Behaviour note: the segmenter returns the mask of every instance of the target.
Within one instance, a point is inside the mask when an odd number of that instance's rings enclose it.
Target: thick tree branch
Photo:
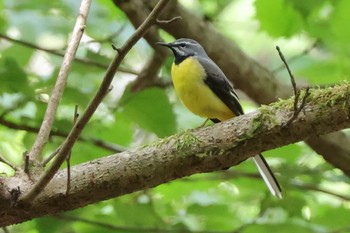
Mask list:
[[[32,206],[11,205],[11,197],[8,190],[16,190],[19,183],[22,191],[30,188],[30,182],[25,181],[26,176],[20,177],[19,176],[0,180],[3,185],[0,189],[0,226],[21,222],[32,218],[78,208],[99,201],[140,190],[146,189],[182,177],[197,173],[214,171],[236,165],[250,157],[267,150],[289,144],[318,135],[330,133],[350,126],[349,116],[350,110],[350,84],[345,84],[322,90],[312,90],[304,109],[288,128],[281,128],[281,125],[287,121],[293,113],[293,98],[262,107],[259,111],[244,115],[222,123],[181,133],[162,140],[151,145],[94,160],[71,168],[71,177],[72,181],[70,193],[65,196],[66,176],[66,169],[59,171],[46,189],[32,202]]]
[[[216,30],[213,25],[183,7],[177,1],[173,1],[162,11],[162,17],[165,18],[179,16],[183,19],[175,22],[169,25],[160,25],[158,26],[176,38],[186,37],[195,39],[204,47],[210,57],[217,63],[227,76],[235,85],[238,88],[242,90],[257,103],[263,104],[267,104],[275,101],[279,98],[287,98],[292,95],[293,89],[289,86],[275,78],[275,74],[262,66],[243,52],[235,42],[227,38]],[[350,139],[342,134],[342,139],[347,143],[341,144],[335,141],[327,142],[327,136],[323,136],[314,138],[310,141],[306,141],[312,148],[320,154],[328,161],[336,167],[341,169],[345,172],[349,175],[349,169],[343,170],[345,162],[349,160],[349,154],[345,154],[343,149],[344,145],[350,144]],[[137,0],[123,1],[114,0],[115,5],[124,11],[136,28],[144,19],[144,16],[154,4],[154,0],[141,1]],[[334,154],[338,154],[337,159],[334,159]],[[151,43],[155,44],[155,40]]]
[[[50,97],[45,115],[38,134],[33,146],[29,153],[29,157],[31,161],[36,161],[41,155],[43,149],[47,142],[48,141],[52,125],[53,124],[58,107],[65,88],[71,66],[73,61],[85,28],[87,17],[91,3],[91,0],[82,0],[80,7],[79,12],[72,34],[71,39],[68,45],[56,82]]]

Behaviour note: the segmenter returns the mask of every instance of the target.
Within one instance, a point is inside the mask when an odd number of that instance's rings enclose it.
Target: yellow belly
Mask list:
[[[218,119],[222,121],[229,119],[235,116],[233,112],[224,104],[204,82],[203,77],[205,77],[205,72],[199,62],[191,57],[190,57],[181,62],[178,66],[174,63],[171,70],[174,87],[177,94],[180,98],[185,106],[193,113],[202,117],[209,118],[214,118]]]

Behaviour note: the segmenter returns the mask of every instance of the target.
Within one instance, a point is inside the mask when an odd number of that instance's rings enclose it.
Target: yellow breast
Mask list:
[[[179,64],[177,65],[174,63],[171,70],[174,87],[177,94],[180,98],[185,106],[193,113],[202,117],[209,118],[215,118],[223,121],[234,117],[233,113],[214,93],[204,82],[204,78],[207,76],[204,69],[198,61],[192,57],[189,57]]]

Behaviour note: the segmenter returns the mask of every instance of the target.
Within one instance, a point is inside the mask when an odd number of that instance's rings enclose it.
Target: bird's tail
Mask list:
[[[254,157],[253,158],[255,163],[258,168],[259,171],[266,184],[273,195],[276,196],[281,199],[282,197],[282,191],[278,182],[277,181],[270,168],[263,156],[261,154]]]

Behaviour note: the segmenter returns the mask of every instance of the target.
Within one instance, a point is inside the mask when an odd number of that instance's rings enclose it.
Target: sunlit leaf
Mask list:
[[[168,136],[176,132],[176,125],[175,116],[168,98],[164,91],[160,89],[156,88],[151,88],[141,92],[131,95],[124,97],[123,106],[122,112],[127,116],[134,121],[141,127],[145,129],[155,133],[160,137]]]
[[[303,27],[303,21],[301,16],[299,12],[291,5],[287,1],[281,0],[276,0],[272,1],[266,0],[255,0],[256,12],[256,16],[259,20],[261,25],[261,29],[267,32],[274,37],[279,37],[283,36],[288,37],[300,32]]]

